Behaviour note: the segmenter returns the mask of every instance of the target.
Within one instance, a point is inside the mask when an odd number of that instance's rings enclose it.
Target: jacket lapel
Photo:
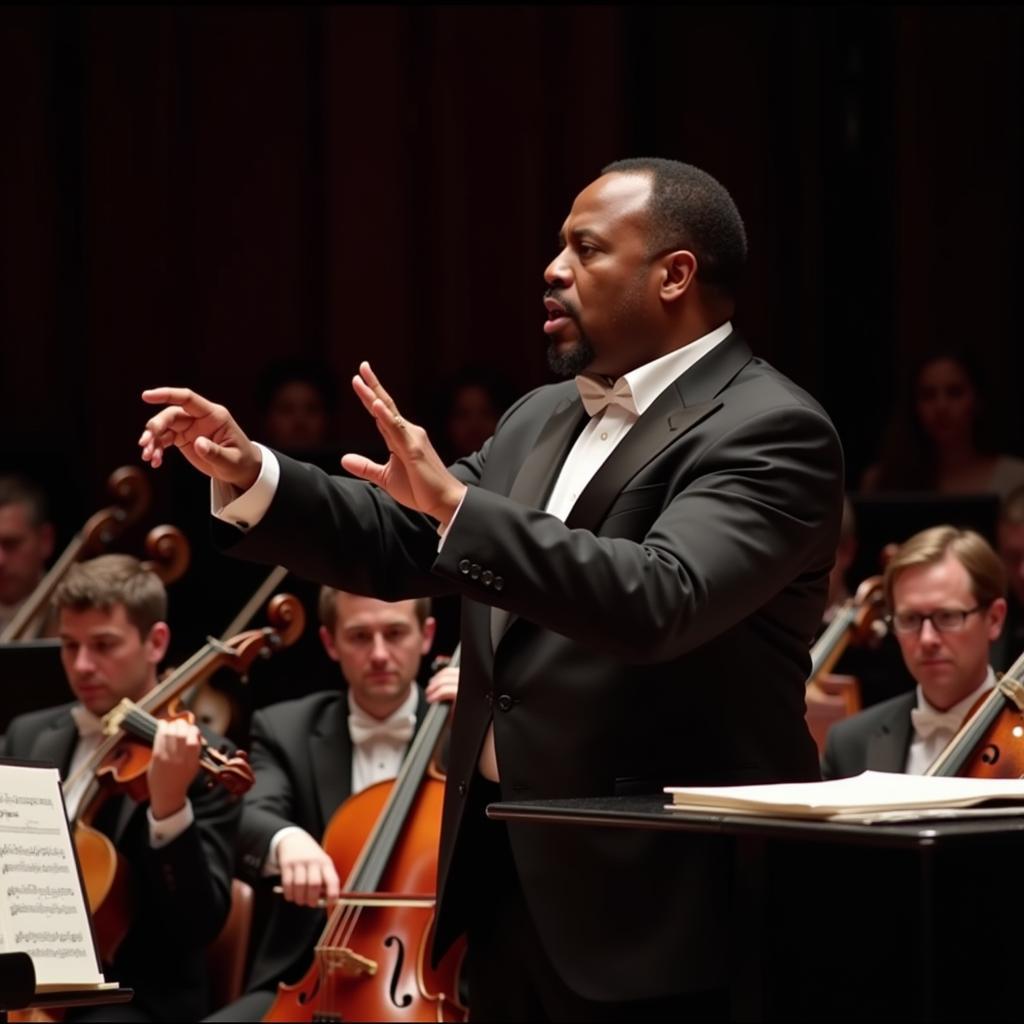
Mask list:
[[[907,754],[911,738],[910,709],[916,705],[916,691],[911,691],[904,700],[895,705],[891,715],[880,725],[878,730],[868,741],[865,760],[867,769],[875,771],[902,772],[905,770]]]
[[[573,443],[586,422],[586,416],[579,396],[567,400],[554,411],[543,428],[533,448],[523,463],[509,493],[511,499],[521,504],[541,509],[550,494],[558,474]]]
[[[72,755],[77,739],[77,730],[69,711],[70,705],[58,712],[47,726],[38,733],[32,745],[31,759],[52,762],[58,769],[62,779],[66,778]]]
[[[667,387],[637,421],[587,485],[571,511],[565,525],[573,528],[596,529],[614,501],[631,479],[669,445],[718,409],[722,403],[717,396],[751,358],[750,350],[735,331]]]
[[[351,795],[352,783],[352,746],[347,723],[347,699],[345,693],[341,693],[338,700],[325,711],[310,742],[310,752],[316,792],[324,829],[336,810]]]

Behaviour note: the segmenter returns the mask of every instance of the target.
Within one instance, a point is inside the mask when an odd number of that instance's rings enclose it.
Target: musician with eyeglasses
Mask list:
[[[828,733],[821,771],[825,779],[853,776],[867,770],[924,774],[961,726],[979,698],[997,682],[990,660],[990,647],[1002,632],[1007,612],[1007,577],[1004,562],[985,539],[975,532],[944,524],[918,533],[901,545],[885,569],[884,592],[890,613],[888,621],[916,687],[834,725]]]

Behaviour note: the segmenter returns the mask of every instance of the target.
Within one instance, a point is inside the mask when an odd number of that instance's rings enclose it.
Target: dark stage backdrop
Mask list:
[[[423,410],[439,380],[467,361],[492,363],[520,390],[545,382],[541,275],[572,197],[609,160],[626,155],[662,154],[703,165],[731,189],[748,223],[752,263],[736,321],[758,351],[808,387],[832,412],[845,439],[852,481],[874,455],[895,374],[917,353],[940,341],[963,340],[978,350],[995,383],[990,400],[1001,412],[1009,449],[1019,451],[1021,155],[1021,13],[1011,8],[844,8],[650,7],[469,7],[4,8],[0,15],[0,110],[3,126],[0,203],[1,467],[35,465],[63,494],[58,518],[66,531],[96,506],[108,471],[131,459],[145,413],[137,392],[158,382],[188,383],[229,404],[246,425],[256,425],[255,383],[267,360],[287,352],[325,357],[344,391],[335,427],[340,451],[370,436],[346,384],[359,360],[369,355],[403,407]]]

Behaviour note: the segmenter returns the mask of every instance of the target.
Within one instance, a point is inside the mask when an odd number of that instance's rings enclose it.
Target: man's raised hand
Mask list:
[[[261,451],[244,433],[226,409],[185,388],[163,387],[144,391],[141,396],[146,403],[167,406],[148,420],[138,442],[142,452],[142,458],[156,468],[162,464],[165,450],[173,446],[178,448],[189,462],[207,476],[235,486],[244,491],[254,484],[259,474],[262,461]]]
[[[446,526],[461,502],[467,487],[449,472],[433,447],[424,429],[405,420],[401,415],[394,401],[383,387],[367,361],[359,366],[359,375],[353,378],[353,388],[367,410],[373,417],[390,453],[389,461],[384,466],[357,454],[345,454],[341,461],[342,467],[352,474],[379,486],[401,504],[431,516]]]

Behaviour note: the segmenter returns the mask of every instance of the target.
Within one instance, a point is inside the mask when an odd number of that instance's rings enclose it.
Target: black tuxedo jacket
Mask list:
[[[204,947],[216,937],[228,914],[234,849],[241,806],[221,787],[208,788],[201,775],[188,791],[195,822],[171,843],[156,850],[150,846],[146,806],[121,795],[106,800],[95,822],[127,860],[136,894],[136,917],[112,964],[104,965],[105,977],[135,990],[133,1004],[148,1013],[153,1020],[197,1020],[210,1011]],[[9,724],[2,748],[3,756],[52,762],[65,778],[78,737],[69,704],[20,715]],[[208,732],[207,739],[218,746],[224,741]]]
[[[439,867],[440,899],[436,952],[446,949],[488,895],[488,855],[480,844],[482,816],[473,799],[479,751],[491,719],[505,799],[562,798],[659,791],[662,786],[817,779],[817,756],[803,719],[809,643],[820,621],[838,533],[843,477],[841,448],[831,420],[805,392],[757,358],[735,333],[668,387],[631,429],[584,490],[565,523],[540,511],[586,417],[573,382],[539,388],[514,404],[480,452],[456,464],[453,471],[471,486],[439,552],[435,522],[398,506],[382,490],[282,458],[280,487],[263,521],[242,538],[233,530],[233,554],[286,566],[303,576],[388,600],[451,592],[463,595],[462,668],[453,728]],[[591,1000],[629,1000],[715,986],[727,973],[727,855],[716,843],[643,832],[516,825],[508,829],[517,871],[545,950],[569,987]],[[496,647],[492,641],[491,605],[511,614]]]
[[[276,880],[262,877],[262,869],[272,837],[281,829],[295,824],[320,841],[337,808],[351,795],[352,745],[347,724],[348,706],[345,692],[331,691],[265,707],[253,716],[250,740],[250,759],[257,781],[244,798],[238,851],[240,875],[263,890]],[[311,963],[314,946],[327,922],[323,911],[296,906],[278,896],[274,898],[250,971],[248,990],[274,988],[279,981],[294,982]],[[428,705],[420,691],[416,725],[421,724]]]
[[[913,735],[910,713],[916,705],[916,689],[877,704],[833,725],[829,730],[821,764],[823,778],[830,779],[855,776],[867,770],[901,773],[905,771],[906,760]]]

